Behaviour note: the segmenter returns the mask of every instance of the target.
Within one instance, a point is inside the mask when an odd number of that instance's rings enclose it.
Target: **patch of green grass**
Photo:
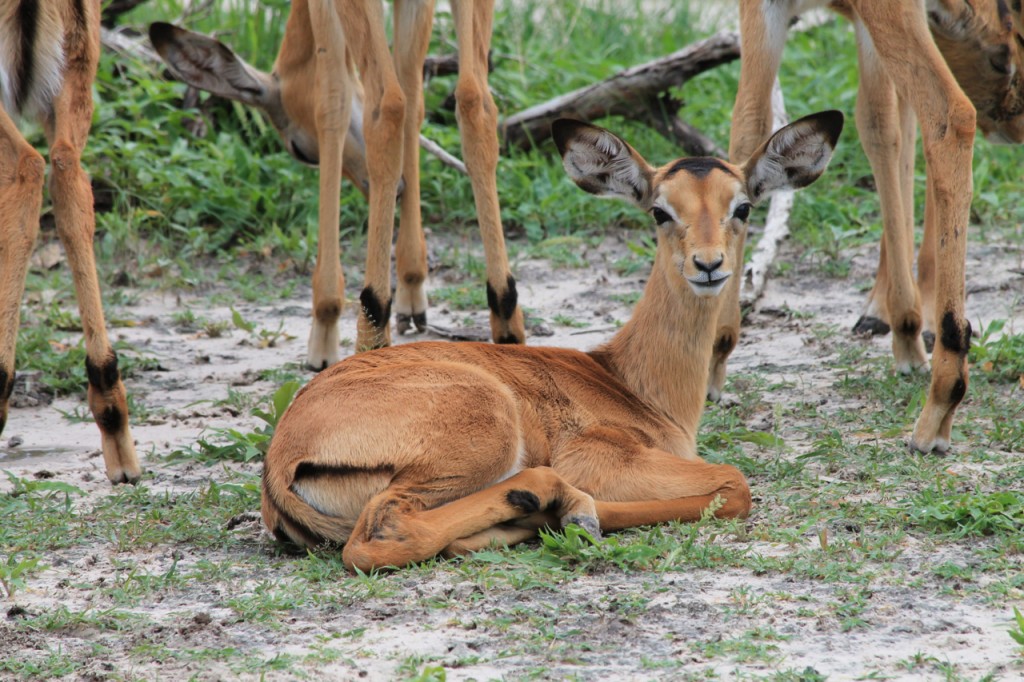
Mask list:
[[[16,592],[25,588],[27,575],[33,572],[44,570],[46,566],[40,564],[40,558],[33,556],[26,556],[25,554],[13,553],[6,557],[6,563],[0,563],[0,588],[8,599],[13,598]]]
[[[16,349],[15,367],[20,371],[39,371],[37,380],[45,392],[53,396],[74,395],[84,395],[87,387],[87,381],[85,364],[86,352],[83,340],[69,338],[58,329],[40,321],[26,320],[19,328]],[[122,341],[114,341],[112,345],[118,356],[118,367],[123,379],[131,378],[142,372],[154,370],[160,365],[157,359],[140,351],[130,344]]]
[[[1013,334],[1010,330],[1006,330],[1006,320],[994,320],[979,330],[980,338],[972,343],[969,354],[969,360],[976,369],[980,369],[980,375],[994,381],[1018,381],[1024,389],[1024,334]]]
[[[219,428],[211,430],[211,436],[198,439],[195,445],[171,451],[167,456],[168,461],[190,460],[204,462],[209,464],[225,460],[243,462],[258,460],[265,456],[277,424],[301,386],[298,382],[290,381],[281,385],[272,396],[268,411],[255,406],[250,410],[251,414],[262,420],[265,425],[249,432],[231,428]]]
[[[976,492],[956,494],[942,488],[936,487],[920,491],[908,504],[910,520],[927,528],[949,533],[956,537],[972,535],[1013,534],[1024,532],[1024,493],[1008,490],[996,492]]]
[[[48,648],[43,656],[28,655],[23,651],[4,655],[0,660],[0,672],[6,673],[26,679],[55,679],[71,675],[79,671],[83,664],[70,658],[65,652],[59,649]]]
[[[1024,615],[1017,607],[1013,607],[1014,621],[1011,628],[1007,632],[1014,642],[1021,648],[1021,652],[1024,653]]]
[[[550,237],[539,242],[530,249],[531,253],[534,257],[548,259],[555,268],[583,268],[587,263],[583,256],[588,246],[586,241],[578,235],[564,235],[562,236]]]
[[[39,632],[69,631],[79,627],[102,631],[121,632],[146,625],[147,618],[133,612],[112,608],[73,610],[61,604],[37,614],[29,614],[18,621],[17,628],[24,631]]]
[[[472,310],[483,310],[487,309],[486,288],[482,283],[475,282],[470,284],[444,286],[433,289],[430,294],[433,300],[447,303],[450,308],[455,311]]]
[[[691,649],[696,653],[708,659],[725,657],[738,662],[750,662],[757,661],[770,664],[780,661],[782,657],[777,642],[786,640],[790,638],[779,634],[768,628],[758,628],[746,632],[735,638],[722,639],[717,641],[705,641],[692,644]]]
[[[586,328],[590,326],[590,324],[581,320],[576,319],[564,314],[557,314],[551,319],[557,324],[563,326],[574,328]]]

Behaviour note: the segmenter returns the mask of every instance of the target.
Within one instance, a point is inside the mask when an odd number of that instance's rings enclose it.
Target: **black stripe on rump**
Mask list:
[[[391,464],[382,464],[374,466],[325,465],[308,462],[301,462],[296,468],[293,478],[293,482],[298,482],[302,479],[326,476],[349,476],[362,474],[393,475],[396,468]]]

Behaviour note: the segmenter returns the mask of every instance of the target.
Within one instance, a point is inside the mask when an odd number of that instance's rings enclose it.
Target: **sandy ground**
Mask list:
[[[227,647],[304,656],[317,639],[364,628],[338,661],[318,666],[324,679],[388,679],[397,675],[398,662],[412,654],[439,655],[450,679],[517,679],[532,673],[548,679],[679,679],[690,660],[727,678],[772,674],[772,670],[812,668],[834,680],[854,679],[873,670],[885,670],[891,679],[921,679],[921,673],[902,670],[896,663],[918,652],[955,664],[967,680],[995,671],[1003,679],[1021,679],[1021,659],[1010,646],[1004,614],[981,602],[895,587],[872,589],[872,627],[841,633],[833,616],[809,623],[797,613],[833,601],[840,586],[736,569],[634,574],[611,569],[545,591],[485,590],[448,572],[434,579],[409,581],[398,595],[354,600],[348,608],[304,609],[275,628],[258,628],[235,619],[225,596],[250,590],[267,575],[251,575],[237,585],[203,585],[131,607],[157,625],[123,634],[77,629],[27,634],[0,620],[0,651],[36,655],[49,648],[72,652],[100,644],[110,648],[96,658],[92,678],[217,679],[237,676],[221,663],[150,662],[130,655],[131,644],[156,639],[170,648]],[[274,384],[256,379],[259,370],[303,362],[308,325],[308,289],[300,286],[295,297],[257,305],[237,300],[233,307],[258,328],[287,331],[295,338],[265,349],[251,343],[252,334],[232,329],[219,339],[176,327],[171,317],[186,308],[210,320],[231,321],[230,307],[178,292],[140,292],[139,302],[120,311],[139,323],[114,333],[160,361],[161,370],[141,373],[127,387],[154,415],[132,428],[153,488],[179,494],[226,475],[222,468],[166,463],[154,456],[191,444],[211,426],[252,429],[258,420],[215,403],[232,389],[269,396]],[[774,279],[749,319],[731,365],[734,378],[757,374],[796,383],[803,399],[826,398],[836,377],[827,362],[838,345],[869,344],[872,354],[887,355],[889,338],[855,339],[846,332],[860,313],[864,294],[856,290],[873,272],[875,250],[867,247],[852,255],[853,275],[848,279],[825,279],[789,245],[781,258],[794,264],[783,277]],[[627,252],[624,235],[609,234],[599,246],[582,246],[586,268],[559,270],[546,261],[521,260],[515,265],[521,299],[553,335],[532,337],[529,343],[586,349],[608,339],[630,308],[609,295],[639,292],[646,270],[623,278],[610,265]],[[93,424],[70,422],[60,415],[82,406],[74,396],[47,405],[13,409],[0,448],[0,468],[26,479],[43,470],[88,492],[84,506],[109,494]],[[77,587],[107,577],[126,553],[101,544],[59,552],[12,602],[33,614],[61,604],[71,609],[88,609],[92,594]],[[1006,318],[1024,330],[1024,282],[1019,245],[974,245],[971,250],[968,313],[974,323]],[[545,672],[535,673],[539,660],[502,654],[504,640],[527,635],[530,624],[517,614],[523,607],[554,615],[559,632],[594,644],[573,664],[545,662]],[[708,662],[693,653],[692,641],[727,641],[763,623],[792,638],[779,642],[777,664],[741,663],[727,657]],[[180,547],[154,547],[127,554],[156,574],[176,561],[225,560],[230,552]],[[900,564],[909,576],[950,558],[933,546],[907,536]],[[485,311],[452,311],[434,304],[430,322],[447,328],[486,327]],[[238,553],[272,553],[257,522],[241,524]],[[642,592],[651,600],[642,613],[630,618],[609,605]],[[472,623],[505,614],[512,622],[503,634]],[[432,256],[461,240],[460,249],[474,244],[471,236],[431,242]],[[842,330],[829,344],[819,343],[814,331],[825,326]],[[736,609],[737,588],[759,597],[746,609]],[[590,324],[585,330],[552,323],[559,314]],[[349,307],[342,322],[342,336],[354,336],[354,313]],[[422,606],[432,595],[451,599],[448,610]],[[752,541],[752,551],[767,555],[788,549]],[[643,661],[681,661],[685,667],[661,670]],[[800,454],[800,433],[787,433],[787,444]],[[442,285],[448,273],[435,273],[432,285]],[[236,467],[257,473],[260,465]]]

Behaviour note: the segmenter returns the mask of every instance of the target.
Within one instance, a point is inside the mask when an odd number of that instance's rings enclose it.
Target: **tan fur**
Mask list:
[[[744,475],[732,466],[704,463],[696,452],[696,439],[720,299],[716,296],[736,265],[729,256],[755,193],[747,178],[758,178],[758,192],[810,184],[824,169],[843,123],[834,111],[798,121],[766,142],[743,167],[702,159],[697,166],[652,168],[621,139],[597,127],[566,121],[556,123],[555,136],[571,177],[587,191],[626,199],[651,212],[660,223],[654,268],[633,316],[612,341],[589,354],[567,349],[425,342],[377,350],[350,357],[319,374],[300,392],[279,423],[264,464],[262,512],[266,524],[279,538],[303,545],[346,542],[343,559],[353,569],[403,565],[441,553],[452,554],[529,538],[544,524],[580,523],[593,533],[670,520],[695,520],[719,497],[719,517],[746,516],[752,503]],[[817,166],[786,161],[810,156],[819,159]]]
[[[150,30],[155,46],[179,77],[193,85],[264,108],[294,156],[320,162],[319,252],[313,279],[313,319],[307,363],[318,370],[338,360],[337,320],[344,300],[344,282],[339,262],[338,197],[342,171],[369,195],[369,227],[365,281],[358,324],[357,347],[362,350],[390,344],[389,312],[392,305],[390,274],[392,231],[397,189],[404,178],[396,249],[397,287],[393,301],[400,334],[412,326],[425,329],[427,260],[420,211],[418,134],[423,120],[422,71],[433,20],[433,0],[395,0],[394,9],[394,57],[387,48],[381,3],[371,1],[295,0],[272,75],[259,73],[214,40],[160,24]],[[525,330],[504,243],[496,185],[497,143],[497,111],[487,84],[487,64],[494,2],[458,0],[451,2],[461,58],[456,100],[464,155],[473,190],[487,264],[492,337],[498,343],[524,343]],[[249,86],[237,90],[217,73],[220,67],[206,56],[224,59],[226,72],[242,74]]]
[[[58,233],[63,243],[77,293],[87,356],[88,402],[100,430],[107,474],[112,482],[134,482],[141,474],[128,422],[126,394],[117,369],[117,359],[106,333],[92,243],[95,226],[92,194],[88,176],[80,165],[80,157],[88,135],[93,109],[91,90],[99,56],[99,0],[78,2],[51,0],[39,14],[33,54],[14,54],[12,44],[5,45],[5,65],[34,61],[40,86],[31,86],[28,111],[40,112],[48,140],[52,165],[50,187]],[[45,165],[43,157],[24,140],[7,108],[0,108],[0,433],[7,419],[9,393],[13,389],[15,348],[21,303],[29,258],[38,233]],[[21,35],[22,28],[9,25],[19,17],[16,0],[6,0],[0,7],[0,36]],[[54,64],[60,65],[62,73],[53,73]]]
[[[964,259],[972,188],[971,163],[976,125],[994,142],[1024,141],[1024,49],[1019,41],[1019,16],[1001,12],[1008,7],[997,0],[930,0],[923,2],[896,0],[784,0],[768,3],[757,0],[740,0],[742,60],[729,155],[735,161],[744,159],[771,127],[770,92],[778,70],[790,18],[810,6],[830,6],[853,22],[857,36],[861,79],[857,107],[857,122],[863,146],[871,163],[879,193],[884,227],[878,276],[866,312],[857,328],[893,329],[893,355],[899,372],[927,371],[929,366],[921,331],[935,334],[931,391],[910,444],[920,451],[948,449],[953,415],[967,387],[966,354],[971,329],[964,315]],[[725,379],[726,362],[739,333],[738,283],[728,287],[710,372],[708,395],[719,396]],[[913,278],[913,176],[915,135],[919,123],[928,167],[924,236],[919,258],[917,283]],[[743,239],[737,241],[737,253],[742,253]]]

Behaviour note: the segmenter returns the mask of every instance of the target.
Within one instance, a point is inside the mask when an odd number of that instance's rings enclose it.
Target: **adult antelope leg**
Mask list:
[[[397,284],[395,298],[397,332],[402,335],[413,323],[420,332],[426,329],[427,296],[423,288],[427,273],[426,247],[423,232],[420,206],[419,159],[418,135],[424,118],[423,85],[423,65],[429,43],[434,7],[433,0],[397,0],[394,6],[394,61],[398,79],[405,97],[405,111],[402,173],[405,183],[400,205],[400,221],[396,247]]]
[[[496,525],[534,514],[548,508],[557,509],[562,526],[575,522],[600,535],[592,497],[571,486],[550,467],[537,467],[527,469],[500,483],[432,509],[425,509],[432,495],[431,484],[392,485],[369,502],[361,514],[343,551],[343,559],[347,567],[368,570],[375,567],[401,566],[433,557],[461,539],[477,535]],[[450,486],[449,481],[440,481],[438,488]]]
[[[917,282],[923,305],[922,311],[924,328],[923,337],[927,346],[932,345],[929,350],[934,350],[934,342],[938,328],[936,321],[936,259],[937,251],[936,236],[937,228],[936,221],[937,215],[935,210],[927,210],[927,206],[934,204],[934,188],[929,182],[926,186],[925,204],[926,208],[922,241],[918,254]]]
[[[921,451],[948,449],[953,415],[967,388],[968,375],[966,359],[970,338],[970,325],[964,315],[964,278],[969,207],[972,196],[972,157],[976,118],[975,109],[957,84],[930,37],[923,12],[917,4],[859,2],[851,3],[871,35],[879,56],[899,92],[905,93],[920,122],[931,200],[926,206],[925,221],[934,220],[936,228],[936,314],[941,316],[940,328],[932,360],[932,380],[928,398],[914,431],[910,446]]]
[[[907,204],[902,193],[907,189],[901,166],[904,155],[903,145],[906,137],[903,130],[896,90],[875,50],[872,38],[861,21],[854,19],[858,45],[860,83],[856,111],[856,118],[862,145],[871,164],[878,189],[883,222],[883,242],[885,246],[886,275],[878,292],[885,295],[885,307],[893,334],[892,342],[897,371],[906,373],[927,368],[927,359],[920,333],[922,325],[920,297],[912,276],[913,246],[913,230],[912,215],[906,215]]]
[[[45,162],[41,155],[25,141],[4,109],[0,106],[0,434],[6,422],[9,401],[15,380],[15,348],[19,326],[20,310],[29,260],[38,233],[45,168]]]
[[[344,279],[340,264],[339,219],[343,148],[351,114],[350,85],[345,61],[346,41],[333,3],[329,0],[312,0],[309,4],[310,22],[316,49],[316,124],[319,143],[319,226],[317,259],[313,276],[313,319],[308,346],[307,365],[316,370],[324,369],[338,360],[338,321],[344,302]]]
[[[91,87],[99,59],[99,8],[90,4],[91,9],[82,26],[72,30],[66,35],[67,64],[62,88],[55,100],[52,118],[46,121],[52,167],[51,190],[58,233],[65,249],[77,294],[85,342],[89,405],[101,433],[103,455],[108,477],[113,483],[134,482],[141,474],[128,422],[126,392],[120,377],[116,355],[107,337],[93,250],[95,223],[92,192],[88,176],[80,166],[80,157],[88,136],[93,110]]]
[[[758,59],[741,59],[741,73],[732,119],[729,155],[732,162],[743,163],[770,134],[772,125],[771,90],[780,66],[788,25],[786,17],[774,21],[767,17],[761,3],[740,2],[740,24],[742,53],[747,54],[758,54]],[[743,276],[734,276],[727,282],[719,315],[708,380],[707,397],[715,402],[720,398],[726,378],[727,361],[738,341],[741,324],[741,315],[739,299]],[[733,245],[733,260],[741,272],[747,228],[745,224]]]
[[[459,48],[459,78],[456,90],[457,114],[465,162],[471,181],[486,260],[488,301],[493,341],[497,343],[525,343],[525,330],[522,312],[518,305],[516,283],[509,266],[501,220],[496,177],[498,154],[497,125],[497,110],[487,83],[487,63],[493,16],[493,0],[453,0],[452,5]]]
[[[383,9],[379,1],[368,0],[358,1],[341,2],[338,13],[363,82],[365,98],[364,127],[370,183],[367,259],[364,288],[360,295],[361,308],[358,322],[357,351],[390,345],[391,280],[391,249],[397,188],[403,163],[403,134],[406,112],[406,99],[400,86],[388,48],[384,28]]]

